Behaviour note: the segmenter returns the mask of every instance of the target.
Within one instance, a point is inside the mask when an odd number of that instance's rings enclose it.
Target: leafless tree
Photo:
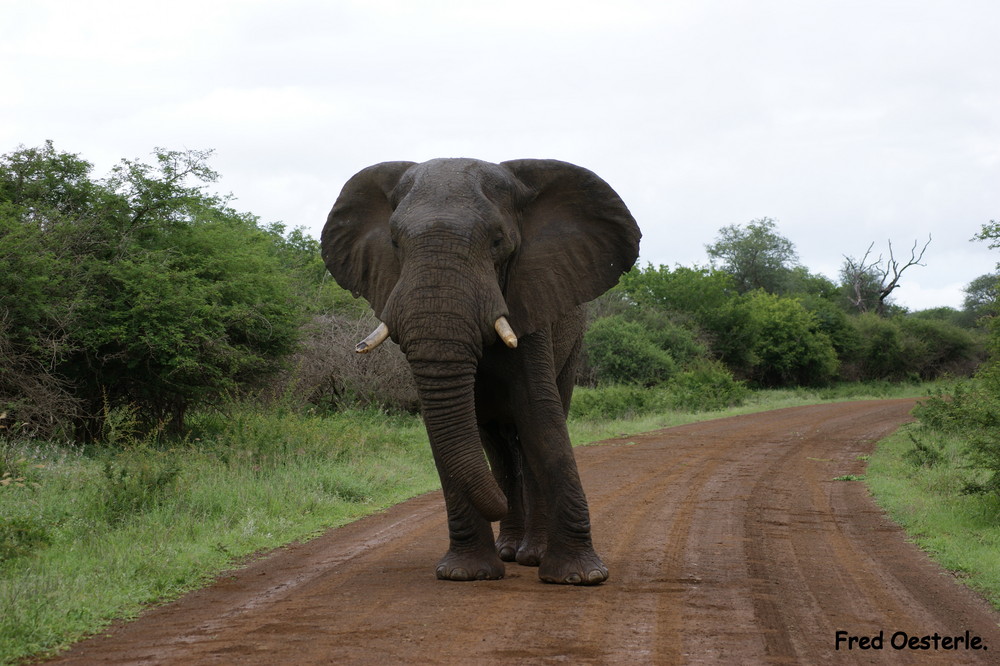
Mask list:
[[[271,389],[278,395],[292,395],[297,403],[305,402],[324,407],[376,406],[414,411],[419,407],[416,391],[407,362],[396,344],[389,340],[367,354],[355,353],[355,345],[380,323],[371,312],[361,318],[333,313],[316,315],[305,328],[303,341],[298,352],[292,359],[292,370],[279,379]]]
[[[73,422],[81,416],[81,401],[74,397],[70,383],[58,375],[53,368],[42,362],[39,355],[32,354],[16,343],[11,334],[13,323],[7,312],[0,308],[0,440],[10,437],[24,437],[47,438],[71,433]],[[39,338],[39,342],[51,347],[54,356],[60,346],[60,341],[54,338],[48,339]]]
[[[841,271],[843,282],[849,289],[848,297],[852,305],[860,312],[874,311],[881,316],[885,315],[888,305],[887,300],[892,292],[901,286],[899,282],[904,271],[912,266],[924,266],[922,259],[932,239],[929,234],[927,241],[917,253],[918,241],[914,241],[909,260],[904,263],[895,257],[891,241],[888,241],[889,256],[887,261],[881,253],[877,259],[870,259],[875,244],[873,241],[860,261],[845,255],[845,262]]]

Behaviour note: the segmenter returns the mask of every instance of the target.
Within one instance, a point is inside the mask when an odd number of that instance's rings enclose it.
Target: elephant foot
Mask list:
[[[503,563],[494,551],[484,554],[477,552],[462,553],[453,551],[449,551],[439,562],[436,571],[437,578],[443,580],[461,581],[484,580],[493,580],[503,578],[505,569]]]
[[[587,552],[566,554],[561,556],[548,552],[539,566],[539,578],[546,583],[577,585],[597,585],[607,580],[609,576],[608,570],[596,553],[592,551]]]
[[[529,537],[517,538],[501,535],[496,544],[497,554],[503,562],[516,562],[523,566],[538,567],[546,550],[545,540]]]
[[[536,567],[540,565],[546,553],[546,544],[544,539],[534,539],[526,538],[521,544],[516,553],[516,558],[517,563],[523,566]]]
[[[515,562],[520,543],[520,539],[501,534],[500,538],[496,541],[496,547],[497,553],[500,559],[505,562]]]

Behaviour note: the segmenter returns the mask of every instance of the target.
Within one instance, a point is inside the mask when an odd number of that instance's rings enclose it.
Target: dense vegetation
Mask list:
[[[231,208],[231,200],[208,190],[218,175],[208,167],[209,152],[156,150],[151,164],[125,159],[104,177],[93,176],[91,163],[48,144],[0,156],[0,660],[51,647],[149,601],[178,593],[239,556],[295,539],[436,484],[407,366],[391,342],[362,357],[352,346],[377,325],[371,311],[328,278],[314,238]],[[974,378],[926,402],[903,453],[915,477],[931,473],[949,497],[976,498],[994,525],[1000,503],[1000,328],[996,319],[998,272],[971,282],[964,308],[908,312],[891,302],[902,271],[875,262],[847,260],[838,284],[799,265],[793,245],[767,218],[724,228],[707,250],[709,266],[635,266],[616,288],[593,303],[571,418],[576,441],[668,425],[668,415],[718,410],[756,400],[762,389],[784,389],[804,400],[891,393],[893,384],[971,375],[990,354]],[[985,225],[980,239],[999,246],[1000,224]],[[615,420],[643,416],[639,426]]]
[[[949,393],[939,392],[926,401],[915,412],[920,424],[907,434],[915,446],[906,454],[909,461],[919,468],[947,467],[953,472],[949,492],[976,495],[989,495],[994,505],[994,518],[1000,517],[1000,321],[996,300],[978,305],[990,332],[988,343],[988,358],[972,379],[961,383]],[[985,225],[977,238],[990,244],[991,249],[1000,247],[1000,224],[994,221]]]
[[[188,411],[255,394],[260,399],[290,398],[300,406],[324,410],[372,406],[414,412],[417,402],[404,364],[392,346],[368,358],[353,358],[350,343],[375,326],[369,310],[334,284],[324,271],[315,239],[231,208],[229,200],[206,189],[218,176],[208,165],[209,152],[156,150],[152,164],[124,159],[105,178],[94,177],[88,161],[48,144],[0,156],[0,354],[0,425],[8,434],[93,442],[113,438],[119,421],[182,436]],[[840,286],[798,265],[793,243],[778,234],[774,220],[764,219],[723,228],[706,252],[717,265],[706,267],[635,267],[617,287],[594,304],[580,381],[583,386],[634,385],[674,391],[669,403],[696,406],[702,392],[706,409],[740,401],[747,387],[824,386],[836,381],[913,380],[969,374],[981,360],[983,334],[974,316],[991,302],[988,275],[971,285],[967,313],[948,309],[911,313],[889,306],[884,317],[869,311],[856,294],[887,292],[877,265],[868,263],[860,292],[856,273],[846,272]]]
[[[949,391],[938,391],[914,410],[918,420],[879,445],[868,467],[869,484],[878,500],[917,542],[946,567],[960,574],[964,582],[979,590],[1000,609],[1000,559],[996,558],[1000,543],[1000,318],[997,314],[996,276],[985,276],[971,285],[966,306],[979,314],[989,331],[987,360],[973,378],[961,381]],[[1000,247],[1000,224],[994,221],[985,225],[977,238],[995,248]]]

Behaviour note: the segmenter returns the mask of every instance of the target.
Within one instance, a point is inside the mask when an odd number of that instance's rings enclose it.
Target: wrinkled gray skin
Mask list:
[[[600,584],[609,573],[592,546],[589,515],[565,424],[584,327],[583,304],[609,289],[637,259],[640,231],[624,203],[604,181],[588,170],[555,160],[520,160],[495,164],[469,159],[441,159],[423,163],[389,162],[366,168],[348,181],[332,209],[322,235],[322,257],[338,283],[366,299],[405,354],[413,374],[447,506],[450,547],[436,568],[438,578],[452,580],[494,579],[503,577],[505,560],[538,567],[541,580],[554,583]],[[519,341],[512,349],[499,340],[493,322],[505,315]],[[491,521],[501,520],[498,540],[494,541]]]

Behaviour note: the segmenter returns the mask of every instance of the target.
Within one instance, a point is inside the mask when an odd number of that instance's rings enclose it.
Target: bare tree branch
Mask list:
[[[889,250],[889,259],[885,262],[882,254],[876,259],[870,260],[874,242],[870,244],[861,261],[845,255],[845,262],[841,272],[843,283],[851,289],[848,299],[859,312],[866,312],[873,309],[880,315],[884,315],[888,307],[888,298],[894,290],[900,287],[900,280],[905,270],[913,266],[924,266],[923,257],[932,239],[929,234],[928,240],[917,253],[918,241],[914,241],[909,260],[904,264],[894,256],[891,238],[888,242]]]
[[[900,287],[899,280],[906,269],[914,265],[925,266],[921,261],[932,239],[929,234],[928,240],[917,255],[917,241],[915,240],[911,250],[911,257],[905,265],[900,266],[900,262],[893,255],[891,240],[888,241],[890,257],[882,272],[882,286],[879,295],[878,313],[881,315],[885,313],[887,299],[892,291]]]

